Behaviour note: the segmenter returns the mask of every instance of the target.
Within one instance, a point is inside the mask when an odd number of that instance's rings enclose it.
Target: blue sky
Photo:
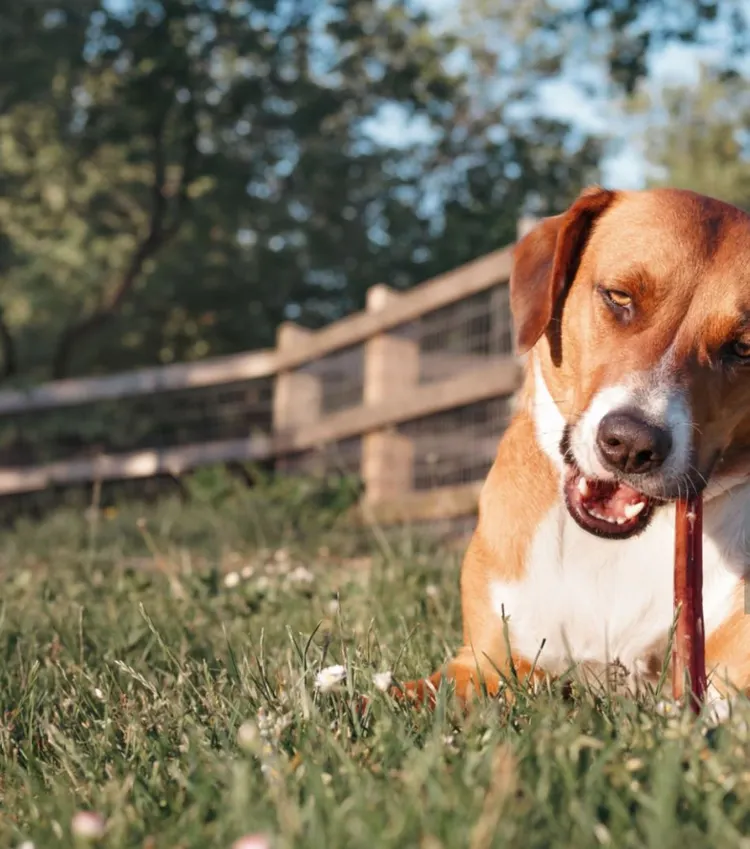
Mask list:
[[[606,132],[616,122],[623,127],[623,140],[603,164],[603,183],[612,188],[638,188],[643,186],[647,175],[647,166],[639,146],[637,127],[625,121],[617,104],[593,101],[585,96],[569,79],[562,77],[547,84],[541,94],[541,105],[548,115],[573,122],[593,132]],[[716,57],[717,49],[673,44],[654,55],[650,65],[650,78],[647,84],[648,90],[654,91],[666,84],[689,84],[698,82],[701,62],[709,62]],[[457,0],[413,0],[427,10],[444,26],[450,26],[458,5]]]
[[[593,101],[585,96],[570,80],[563,76],[546,84],[541,94],[541,105],[548,115],[573,122],[588,130],[604,132],[612,126],[614,120],[623,127],[623,140],[603,164],[603,182],[611,188],[637,188],[643,185],[646,177],[646,164],[639,148],[636,128],[626,122],[616,104]],[[688,84],[697,80],[701,61],[711,60],[716,51],[680,45],[672,45],[654,56],[650,68],[649,88],[656,90],[667,82]],[[430,12],[440,27],[450,27],[459,6],[458,0],[412,0],[415,4]],[[378,137],[384,140],[403,138],[406,128],[395,109],[380,117],[376,130]],[[107,6],[116,11],[127,9],[131,0],[108,0]]]

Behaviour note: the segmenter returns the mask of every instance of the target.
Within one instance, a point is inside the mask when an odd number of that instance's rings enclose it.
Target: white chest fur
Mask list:
[[[628,669],[637,668],[639,659],[669,633],[673,611],[674,507],[661,507],[643,535],[624,541],[601,540],[580,529],[560,503],[547,514],[539,527],[529,551],[524,578],[513,582],[492,582],[490,590],[494,613],[508,616],[512,650],[532,660],[539,653],[540,666],[553,674],[562,672],[573,662],[607,663],[618,659]],[[704,513],[704,615],[708,634],[729,614],[732,595],[750,557],[750,486],[745,486],[707,502]]]
[[[489,587],[494,613],[508,617],[512,651],[532,660],[539,654],[540,667],[558,674],[575,662],[607,663],[618,659],[627,669],[637,669],[639,659],[668,635],[673,618],[674,506],[659,508],[648,528],[641,535],[627,540],[602,540],[582,530],[570,517],[561,498],[540,522],[527,555],[523,579],[511,582],[494,581]],[[745,480],[715,481],[704,497],[704,619],[708,635],[729,615],[737,584],[750,568],[750,483]],[[565,423],[546,386],[538,362],[534,360],[535,392],[533,412],[537,443],[559,469],[562,465],[559,446]]]

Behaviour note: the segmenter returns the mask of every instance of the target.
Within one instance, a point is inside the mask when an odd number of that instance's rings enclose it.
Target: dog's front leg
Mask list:
[[[471,648],[464,647],[455,658],[448,662],[444,668],[427,678],[410,681],[399,687],[393,687],[391,693],[395,698],[432,709],[436,705],[437,692],[442,680],[453,686],[456,697],[463,708],[467,709],[473,700],[485,693],[491,698],[496,698],[500,693],[511,699],[516,686],[506,686],[507,683],[523,686],[532,686],[545,678],[545,673],[523,657],[511,657],[499,669],[485,658],[479,659]]]

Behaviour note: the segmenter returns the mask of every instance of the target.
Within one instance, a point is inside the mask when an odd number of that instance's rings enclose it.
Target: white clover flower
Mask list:
[[[84,840],[89,840],[94,841],[99,839],[104,835],[106,827],[106,821],[101,815],[95,812],[87,811],[80,811],[74,815],[71,821],[71,831],[74,837]]]
[[[237,732],[237,744],[243,751],[250,752],[255,751],[256,747],[261,735],[257,723],[250,721],[245,721],[240,726]]]
[[[679,707],[674,701],[662,700],[656,704],[654,709],[657,714],[663,716],[673,716],[678,713]]]
[[[275,550],[273,557],[277,562],[288,562],[290,559],[290,555],[288,550],[284,548]]]
[[[254,573],[255,569],[252,565],[247,565],[242,568],[241,573],[242,578],[246,580],[252,577]]]
[[[224,583],[225,587],[229,588],[233,588],[239,585],[240,581],[240,576],[236,571],[232,571],[227,573],[224,579]]]
[[[316,677],[315,684],[316,688],[324,692],[329,692],[337,687],[346,677],[346,668],[341,665],[334,665],[325,668],[319,671]]]
[[[93,694],[97,700],[102,701],[102,702],[107,700],[103,692],[100,688],[94,688],[93,693]]]
[[[35,849],[35,847],[32,841],[24,841],[16,848],[19,849]]]
[[[425,592],[428,597],[434,599],[438,597],[439,593],[438,587],[433,584],[428,584],[425,589]]]
[[[239,838],[239,839],[232,844],[232,849],[270,849],[271,844],[269,838],[263,834],[250,834]]]
[[[375,687],[382,692],[387,692],[392,684],[392,674],[389,670],[373,674],[373,682]]]
[[[329,615],[335,615],[339,612],[340,608],[340,603],[338,598],[334,598],[328,601],[326,606],[326,610]]]
[[[593,829],[594,835],[600,845],[607,845],[611,843],[611,834],[605,825],[601,823],[596,823]]]
[[[292,582],[309,584],[314,582],[314,574],[304,566],[299,566],[290,573],[289,578]]]

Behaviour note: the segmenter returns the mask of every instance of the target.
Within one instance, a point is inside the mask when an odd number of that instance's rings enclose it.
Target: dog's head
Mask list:
[[[533,349],[535,418],[539,440],[560,464],[568,510],[581,527],[600,536],[623,538],[644,530],[657,506],[689,491],[702,491],[719,464],[728,469],[750,456],[750,217],[728,204],[686,191],[662,189],[642,192],[615,192],[597,188],[586,190],[564,214],[544,220],[517,244],[510,284],[511,300],[520,353]]]

